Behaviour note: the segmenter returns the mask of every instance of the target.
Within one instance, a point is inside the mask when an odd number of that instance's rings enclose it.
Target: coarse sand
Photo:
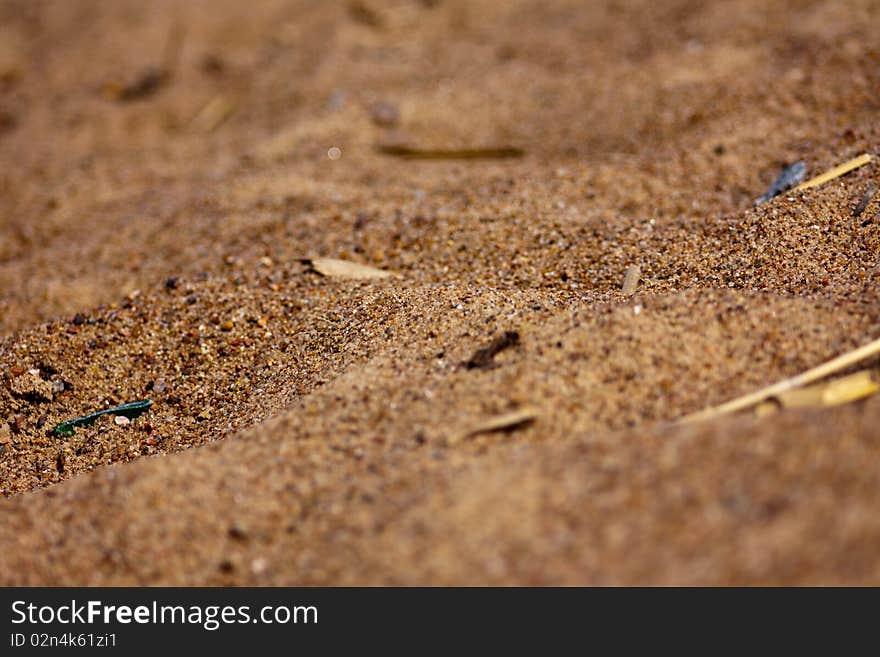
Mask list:
[[[876,0],[668,2],[447,0],[100,2],[0,0],[0,493],[0,585],[880,584],[880,397],[828,409],[788,409],[763,418],[749,412],[684,426],[677,418],[791,376],[880,336],[880,195],[869,195],[880,180],[880,4]],[[811,177],[865,152],[875,160],[829,183],[753,205],[787,164],[803,160]],[[106,416],[66,437],[51,431],[61,421],[140,398],[154,401],[150,411],[126,424]],[[397,274],[353,280],[323,275],[308,263],[317,256],[347,260]],[[527,408],[536,416],[505,431],[474,431],[489,420]],[[641,272],[632,295],[620,290],[632,266]]]

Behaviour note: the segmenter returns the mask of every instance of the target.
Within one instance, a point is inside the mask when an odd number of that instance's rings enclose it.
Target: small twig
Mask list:
[[[464,440],[481,434],[508,431],[523,427],[530,424],[535,421],[538,416],[538,412],[536,408],[527,407],[495,417],[483,422],[472,428],[449,439],[449,443],[453,445],[458,443]]]
[[[845,174],[870,162],[872,158],[870,154],[863,154],[844,163],[826,172],[803,183],[796,187],[794,191],[800,191],[821,185]]]
[[[461,149],[424,149],[399,145],[378,145],[377,150],[384,154],[409,159],[499,159],[521,157],[525,154],[522,149],[514,147],[481,148]]]
[[[502,335],[495,338],[486,346],[477,350],[472,356],[464,365],[468,369],[489,369],[493,364],[493,360],[496,355],[506,349],[518,345],[520,340],[519,332],[515,331],[506,331]]]
[[[710,419],[754,406],[770,398],[819,380],[880,352],[880,339],[877,339],[859,348],[837,357],[825,363],[800,374],[767,387],[732,400],[721,405],[690,414],[681,419],[679,423],[688,423]]]

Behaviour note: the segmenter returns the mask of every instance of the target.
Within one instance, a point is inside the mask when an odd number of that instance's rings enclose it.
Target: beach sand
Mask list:
[[[0,1],[0,551],[0,585],[213,585],[880,584],[880,397],[829,408],[786,409],[760,418],[750,411],[683,426],[678,418],[791,376],[880,337],[880,193],[854,212],[880,180],[880,5],[874,1],[765,2],[389,1],[320,2]],[[753,205],[787,164],[803,160],[810,178],[865,152],[873,162],[821,186]],[[138,399],[152,399],[152,409],[127,424],[106,416],[66,437],[51,431],[60,421]],[[345,279],[316,272],[318,257],[342,259],[392,272],[387,278]],[[478,431],[487,421],[521,411],[531,418],[504,431]],[[628,268],[641,271],[634,294],[621,293]]]

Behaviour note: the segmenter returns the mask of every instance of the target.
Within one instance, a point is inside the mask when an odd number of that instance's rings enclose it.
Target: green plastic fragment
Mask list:
[[[64,436],[70,436],[75,434],[75,427],[90,426],[100,417],[107,414],[120,415],[133,419],[137,418],[148,410],[152,404],[152,400],[146,399],[127,403],[119,406],[99,411],[59,423],[53,430],[56,434]]]

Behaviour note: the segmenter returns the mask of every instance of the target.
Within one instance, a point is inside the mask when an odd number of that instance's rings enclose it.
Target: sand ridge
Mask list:
[[[0,303],[0,408],[2,412],[0,580],[3,584],[466,584],[875,583],[878,573],[876,398],[828,411],[802,410],[759,419],[746,414],[686,428],[671,424],[680,416],[799,372],[878,336],[878,198],[852,213],[878,175],[876,162],[823,186],[751,206],[786,164],[802,159],[813,176],[865,151],[878,156],[878,50],[869,28],[878,7],[870,3],[594,3],[408,2],[370,2],[376,22],[329,3],[262,3],[244,15],[239,3],[102,4],[1,4],[9,46],[0,52],[0,108],[15,118],[0,134]],[[122,103],[111,93],[157,61],[176,24],[186,27],[174,74],[153,95]],[[431,148],[518,147],[522,158],[409,162],[379,152],[382,142]],[[55,422],[145,396],[155,402],[149,413],[123,426],[106,417],[64,439],[50,433]],[[355,282],[322,276],[302,261],[321,255],[399,272],[399,277]],[[532,425],[452,440],[490,418],[528,406],[538,413]],[[520,337],[484,367],[467,368],[475,353],[509,330]],[[210,130],[194,118],[218,97],[231,113]],[[634,295],[619,291],[631,264],[642,270]],[[394,105],[398,116],[375,118],[377,102]]]

